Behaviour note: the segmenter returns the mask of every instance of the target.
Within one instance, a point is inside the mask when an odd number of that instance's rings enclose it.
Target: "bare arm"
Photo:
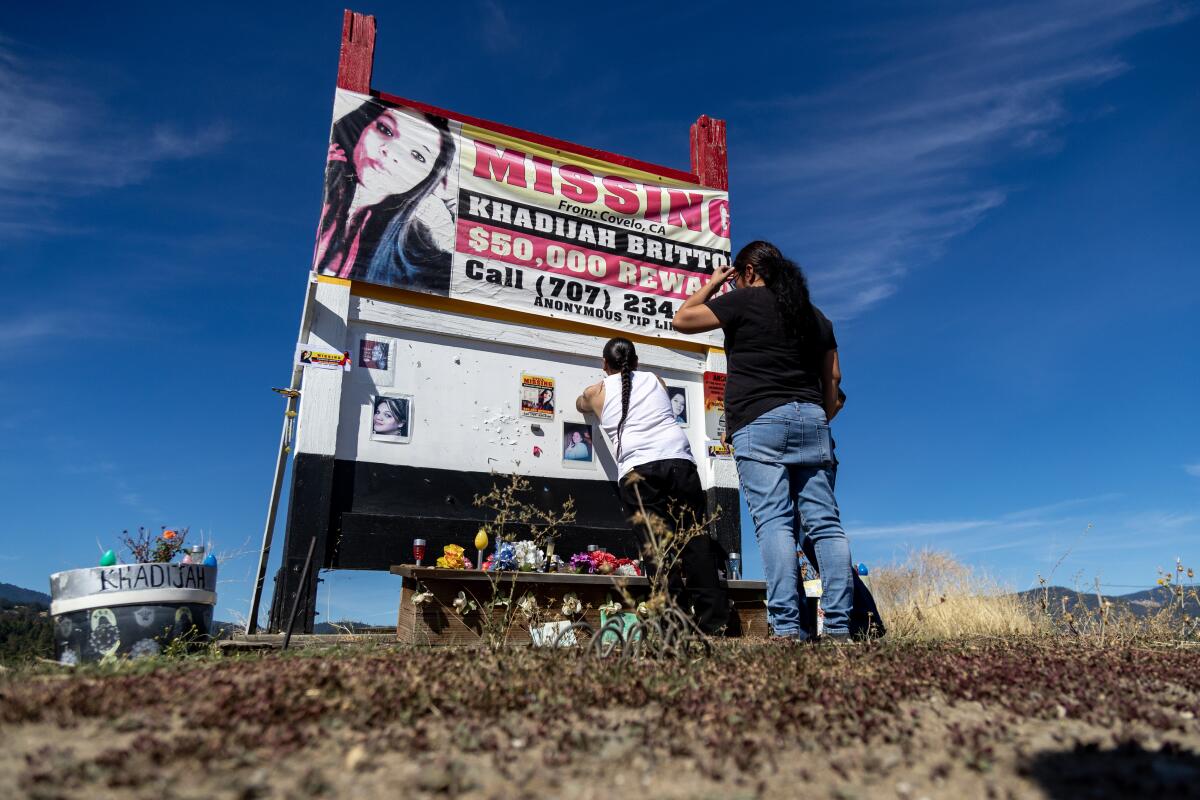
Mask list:
[[[827,352],[824,359],[822,373],[823,404],[827,417],[827,421],[831,422],[840,410],[843,404],[839,390],[841,375],[838,351],[834,349]]]
[[[720,327],[720,322],[714,313],[706,306],[707,302],[733,274],[732,266],[716,267],[712,276],[706,284],[690,296],[678,309],[672,321],[675,330],[685,334],[692,334],[714,330]]]
[[[599,382],[586,388],[576,401],[576,410],[583,414],[591,413],[600,416],[603,406],[605,397],[604,382]]]

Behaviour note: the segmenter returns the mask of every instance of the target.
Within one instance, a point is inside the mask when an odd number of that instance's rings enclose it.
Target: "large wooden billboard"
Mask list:
[[[729,549],[741,549],[736,478],[731,461],[708,454],[716,417],[705,414],[705,375],[725,372],[720,335],[680,336],[669,325],[677,306],[730,256],[724,123],[703,117],[692,128],[692,173],[657,166],[370,90],[375,19],[346,11],[323,199],[292,387],[297,426],[284,426],[276,491],[289,448],[294,454],[283,558],[271,605],[271,626],[278,630],[298,595],[306,631],[314,623],[317,568],[384,570],[410,559],[412,538],[424,538],[435,555],[447,543],[467,543],[485,516],[471,501],[491,489],[496,477],[516,472],[532,480],[537,502],[549,510],[574,497],[578,516],[558,545],[565,555],[595,543],[633,556],[635,543],[615,492],[615,461],[596,419],[575,412],[574,397],[600,377],[600,349],[609,337],[623,334],[637,342],[642,366],[666,380],[713,505],[725,510],[716,535]],[[271,504],[264,541],[264,566],[275,515]],[[303,564],[311,551],[313,568],[303,577]],[[255,623],[262,565],[250,625]]]

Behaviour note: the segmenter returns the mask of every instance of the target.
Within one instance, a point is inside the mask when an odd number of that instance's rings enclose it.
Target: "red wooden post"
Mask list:
[[[728,190],[728,168],[726,134],[726,124],[724,120],[718,120],[702,115],[691,127],[690,131],[692,172],[698,177],[700,184],[710,188]]]
[[[342,39],[339,62],[337,87],[363,94],[369,94],[371,81],[376,32],[376,22],[373,16],[358,13],[347,9],[344,13]]]

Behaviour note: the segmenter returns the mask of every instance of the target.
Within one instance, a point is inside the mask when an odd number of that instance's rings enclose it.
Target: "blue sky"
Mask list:
[[[1054,582],[1102,580],[1113,593],[1145,587],[1178,556],[1200,566],[1200,428],[1194,420],[1200,388],[1200,83],[1200,23],[1193,3],[1104,2],[780,5],[743,16],[719,3],[600,5],[574,16],[560,4],[451,3],[361,6],[380,22],[374,85],[387,91],[670,166],[687,167],[687,127],[701,112],[728,120],[735,247],[753,238],[773,239],[807,268],[815,299],[836,322],[849,405],[835,425],[842,462],[838,495],[857,559],[879,566],[922,546],[943,549],[1021,589],[1059,564]],[[0,22],[0,265],[8,279],[0,301],[0,337],[11,355],[0,389],[0,580],[43,590],[49,572],[90,564],[124,527],[169,524],[202,529],[225,555],[218,617],[245,614],[283,404],[268,388],[286,382],[316,223],[340,36],[341,4],[123,5],[119,10],[70,2],[62,7],[16,6]],[[322,617],[391,621],[398,589],[390,576],[335,572],[323,583]],[[750,573],[760,569],[748,524],[743,544]]]

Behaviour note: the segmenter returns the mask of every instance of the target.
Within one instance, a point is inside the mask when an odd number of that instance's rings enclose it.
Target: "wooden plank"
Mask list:
[[[562,620],[561,607],[565,594],[574,593],[585,608],[580,618],[598,629],[599,607],[611,599],[623,602],[626,592],[637,602],[649,596],[649,581],[642,577],[591,575],[560,573],[487,573],[476,570],[454,570],[398,564],[390,571],[402,577],[401,600],[397,625],[397,638],[401,643],[432,646],[476,646],[484,641],[484,616],[494,591],[516,603],[528,592],[538,600],[542,622]],[[760,639],[769,636],[766,614],[764,581],[738,581],[726,582],[734,613],[732,634],[747,639]],[[515,609],[504,642],[511,645],[529,644],[528,620]],[[473,600],[480,607],[464,617],[452,605],[460,591]],[[419,588],[433,595],[418,607],[412,599]]]
[[[396,632],[391,629],[384,632],[363,632],[352,634],[294,634],[289,644],[290,649],[351,645],[370,646],[393,645],[399,642]],[[250,634],[216,642],[216,647],[224,655],[280,649],[284,638],[284,634]]]
[[[529,327],[516,327],[508,320],[494,319],[486,306],[458,304],[461,311],[445,307],[445,298],[433,298],[430,303],[441,307],[427,307],[423,298],[411,297],[414,293],[407,293],[402,297],[376,287],[355,283],[353,289],[355,294],[350,303],[350,319],[415,331],[430,332],[517,347],[575,355],[584,354],[595,357],[612,335],[611,330],[591,334],[554,328],[554,319],[530,315]],[[642,336],[638,346],[639,361],[644,365],[691,373],[704,373],[708,354],[691,348],[664,346],[670,340]],[[388,297],[365,296],[385,293]]]
[[[344,371],[337,369],[309,368],[304,369],[301,386],[302,395],[299,410],[295,452],[329,456],[335,455]],[[350,286],[318,282],[314,294],[313,322],[306,343],[315,350],[347,351],[347,321],[350,303]]]
[[[494,586],[486,574],[473,571],[480,580],[464,581],[456,580],[468,571],[416,568],[424,577],[419,581],[411,577],[404,577],[396,637],[400,643],[431,646],[477,646],[485,641],[485,620],[494,590],[501,597],[510,599],[512,611],[503,642],[508,645],[529,645],[529,619],[515,606],[527,594],[533,594],[539,605],[538,620],[543,623],[568,620],[560,611],[566,594],[575,594],[584,609],[577,618],[598,630],[600,615],[599,608],[611,599],[621,602],[622,596],[611,578],[600,582],[562,581],[558,582],[538,581],[539,574],[502,573]],[[460,591],[465,594],[479,606],[466,615],[460,615],[453,604]],[[641,585],[627,589],[637,602],[649,595],[646,580],[642,577]],[[418,606],[412,601],[418,586],[433,596]],[[607,576],[561,576],[582,578]]]
[[[345,10],[343,18],[343,26],[337,82],[337,87],[364,94],[369,94],[373,67],[373,61],[376,32],[376,22],[373,16]]]
[[[505,581],[512,579],[519,583],[535,583],[581,585],[610,585],[623,584],[632,587],[648,586],[650,581],[646,577],[564,573],[514,572],[500,573]],[[393,565],[389,572],[408,578],[423,580],[489,581],[494,573],[470,569],[459,570],[409,565]],[[742,580],[721,582],[730,590],[766,591],[766,581]]]
[[[638,576],[597,575],[564,573],[512,572],[495,573],[476,570],[462,570],[431,567],[418,567],[414,565],[400,565],[391,567],[390,571],[394,574],[423,581],[486,582],[498,580],[506,584],[511,581],[520,584],[532,584],[586,586],[590,585],[615,587],[619,586],[638,587],[646,587],[650,584],[647,578]]]
[[[703,114],[690,128],[692,170],[697,176],[701,185],[715,189],[728,190],[728,169],[725,121],[713,119]]]
[[[424,112],[454,120],[509,136],[536,143],[564,154],[569,153],[613,163],[653,175],[685,183],[706,185],[694,174],[681,170],[652,163],[522,129],[517,127],[472,116],[384,92],[376,91],[373,95],[383,101],[409,107]]]

